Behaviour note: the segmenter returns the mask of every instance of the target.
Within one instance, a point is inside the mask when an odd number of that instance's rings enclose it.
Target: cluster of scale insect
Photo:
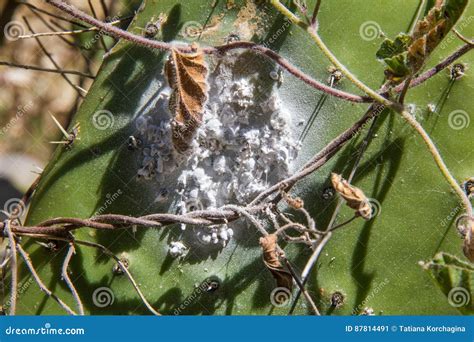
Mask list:
[[[235,55],[230,55],[222,60],[208,78],[210,88],[209,99],[204,108],[202,124],[197,131],[189,151],[185,154],[178,153],[172,146],[171,128],[172,112],[166,120],[155,120],[152,114],[138,118],[138,126],[141,154],[138,174],[142,179],[161,182],[165,178],[176,177],[173,196],[174,205],[180,213],[203,209],[216,208],[229,203],[244,204],[257,194],[288,175],[300,148],[298,141],[292,137],[290,115],[285,111],[278,94],[277,82],[273,80],[273,86],[269,88],[261,83],[262,75],[256,74],[235,76],[232,71],[237,59]],[[234,233],[226,224],[199,230],[197,238],[205,243],[221,244],[225,246]],[[163,95],[163,100],[156,105],[161,110],[165,110],[167,97]],[[264,76],[268,79],[274,79],[273,74]]]

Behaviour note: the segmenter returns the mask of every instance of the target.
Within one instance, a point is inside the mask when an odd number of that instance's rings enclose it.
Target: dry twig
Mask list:
[[[63,263],[62,270],[61,274],[63,279],[66,283],[70,290],[73,296],[76,303],[78,309],[79,315],[84,315],[84,310],[82,302],[78,293],[72,281],[69,276],[68,271],[68,267],[72,257],[75,252],[74,243],[70,241],[67,253]]]

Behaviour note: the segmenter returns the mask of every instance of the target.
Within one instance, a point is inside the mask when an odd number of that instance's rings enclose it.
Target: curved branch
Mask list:
[[[27,226],[29,227],[14,225],[6,226],[6,223],[0,223],[0,232],[5,234],[8,227],[11,229],[12,233],[23,234],[27,235],[36,234],[63,237],[68,237],[70,231],[84,227],[102,230],[110,230],[125,229],[133,226],[143,228],[151,228],[162,227],[166,225],[178,223],[207,226],[226,223],[236,220],[241,216],[243,207],[231,206],[224,206],[218,209],[211,209],[195,211],[180,215],[163,213],[147,215],[140,217],[133,217],[124,215],[112,214],[101,215],[86,219],[61,217],[48,220],[40,223],[35,226]],[[266,204],[247,207],[245,207],[245,212],[249,214],[255,214],[261,212],[270,206]]]
[[[74,244],[70,241],[67,253],[62,266],[62,270],[61,271],[63,280],[64,280],[71,291],[72,294],[76,302],[76,304],[78,309],[79,315],[84,315],[84,310],[82,302],[78,293],[72,281],[69,276],[68,271],[68,267],[72,257],[75,252]]]
[[[33,276],[36,282],[39,286],[41,290],[58,303],[68,314],[73,315],[77,315],[71,308],[58,297],[50,290],[46,286],[42,281],[35,269],[32,262],[30,257],[26,251],[18,243],[17,248],[19,252],[23,258],[29,270]]]

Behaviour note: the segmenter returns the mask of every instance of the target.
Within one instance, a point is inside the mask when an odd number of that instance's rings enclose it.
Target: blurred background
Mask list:
[[[115,44],[114,39],[92,31],[85,34],[34,35],[51,32],[63,32],[88,29],[41,0],[16,1],[8,0],[0,0],[0,178],[0,210],[4,208],[6,201],[12,198],[21,198],[47,163],[56,145],[49,142],[63,139],[60,132],[50,115],[54,115],[63,126],[67,128],[72,117],[87,92],[100,65],[103,54]],[[101,20],[118,21],[117,25],[126,28],[141,1],[93,0],[71,0],[70,3],[85,11],[92,13]],[[26,67],[42,68],[47,70],[33,70]],[[68,71],[79,72],[74,74]]]

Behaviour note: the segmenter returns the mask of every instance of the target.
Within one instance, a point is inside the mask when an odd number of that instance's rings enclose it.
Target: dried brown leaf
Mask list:
[[[357,214],[364,218],[364,219],[369,220],[372,216],[372,208],[370,204],[369,200],[365,195],[362,190],[352,185],[340,175],[332,172],[331,178],[332,184],[334,188],[344,199],[349,207],[356,210]]]
[[[427,34],[436,24],[437,18],[439,17],[441,10],[443,6],[443,0],[436,0],[433,6],[423,19],[419,20],[416,24],[412,36],[414,40],[415,40]]]
[[[413,73],[418,72],[428,57],[448,33],[462,14],[467,4],[467,0],[436,0],[435,4],[424,18],[417,23],[412,35],[412,44],[409,46],[407,55],[408,63]]]
[[[278,256],[277,243],[277,235],[271,234],[260,238],[260,244],[262,248],[263,252],[263,260],[266,266],[270,271],[275,279],[277,283],[277,287],[284,287],[291,290],[293,285],[293,279],[291,273],[283,267]]]
[[[424,62],[431,53],[441,41],[448,32],[447,27],[448,27],[446,19],[441,19],[424,35],[418,38],[412,43],[408,49],[408,62],[414,72],[416,72],[422,67]]]
[[[173,143],[176,149],[181,152],[185,152],[189,147],[189,145],[198,127],[201,125],[203,108],[208,96],[208,85],[206,80],[208,73],[208,68],[203,53],[198,50],[193,53],[182,53],[173,49],[165,66],[165,74],[169,84],[173,91],[171,95],[169,103],[170,111],[174,114],[174,118],[172,128],[173,132]]]

